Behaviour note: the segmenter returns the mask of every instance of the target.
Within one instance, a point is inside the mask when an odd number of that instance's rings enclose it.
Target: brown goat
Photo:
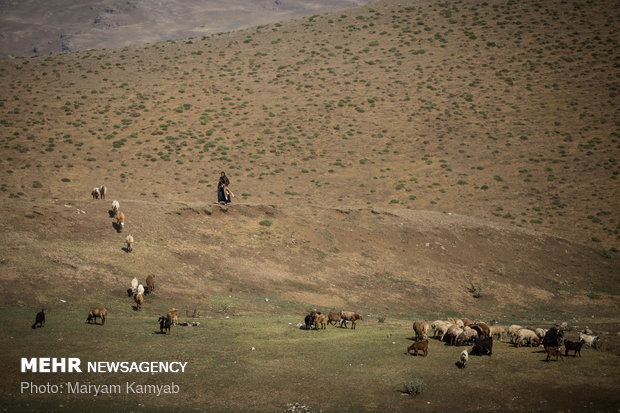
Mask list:
[[[146,286],[145,293],[150,294],[148,293],[152,293],[155,289],[155,276],[153,275],[148,275],[146,279]]]
[[[358,320],[362,320],[363,322],[363,317],[360,315],[354,312],[348,311],[341,311],[340,315],[341,319],[341,326],[345,325],[345,328],[349,328],[346,326],[346,322],[349,321],[352,323],[352,329],[356,329],[356,321]]]
[[[328,320],[327,323],[333,325],[335,325],[341,321],[341,317],[340,313],[337,313],[329,312],[327,315]]]
[[[170,320],[173,326],[174,325],[178,324],[178,312],[176,308],[170,308],[168,311],[167,316]]]
[[[105,319],[107,315],[107,311],[105,308],[101,307],[93,307],[90,311],[88,317],[87,316],[87,321],[90,325],[94,321],[96,325],[97,323],[96,319],[99,318],[101,319],[101,324],[104,325],[105,323]]]
[[[136,304],[136,308],[139,312],[144,302],[144,298],[143,294],[139,293],[135,294],[134,299]]]
[[[315,318],[315,328],[317,329],[322,328],[320,329],[325,329],[327,324],[327,317],[323,314],[317,314],[317,316]]]
[[[550,361],[551,357],[555,357],[556,361],[558,360],[558,356],[562,361],[564,361],[560,350],[556,347],[547,347],[546,350],[547,354],[546,361]]]
[[[428,343],[429,343],[428,339],[423,339],[423,340],[415,342],[408,347],[407,351],[408,355],[412,349],[414,351],[414,355],[418,356],[418,350],[422,351],[423,355],[426,357],[428,353]]]
[[[125,216],[123,212],[121,211],[119,211],[117,215],[117,227],[118,231],[120,231],[124,228],[125,222]]]

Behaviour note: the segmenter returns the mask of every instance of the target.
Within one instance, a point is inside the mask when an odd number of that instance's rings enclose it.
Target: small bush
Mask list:
[[[272,222],[269,220],[263,220],[259,222],[259,225],[268,227],[272,225]]]
[[[384,317],[386,316],[379,316],[378,318],[378,322],[380,323],[384,323],[386,318]]]
[[[405,383],[405,393],[409,394],[412,398],[420,394],[424,391],[425,391],[426,387],[424,383],[421,379],[415,379],[413,380]]]
[[[64,182],[70,182],[72,181],[68,178],[62,178],[61,181]]]
[[[481,296],[481,289],[479,285],[472,283],[471,284],[469,288],[468,286],[468,291],[472,294],[474,298],[480,298]]]

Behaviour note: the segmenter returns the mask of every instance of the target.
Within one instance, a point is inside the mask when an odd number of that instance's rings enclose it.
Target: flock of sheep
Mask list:
[[[432,330],[432,337],[448,345],[458,346],[463,345],[473,345],[470,353],[466,350],[461,351],[456,365],[464,369],[469,359],[469,354],[492,356],[493,340],[507,339],[516,347],[526,346],[537,347],[542,345],[547,356],[545,361],[549,361],[552,357],[563,360],[562,353],[562,345],[564,349],[564,355],[568,357],[569,351],[574,351],[574,355],[581,357],[581,350],[583,346],[595,348],[600,347],[600,338],[587,328],[579,333],[578,340],[565,339],[564,334],[567,327],[566,323],[546,329],[540,328],[528,328],[518,325],[505,326],[497,325],[490,325],[481,321],[473,321],[467,318],[458,319],[450,318],[446,320],[437,320],[431,323],[424,321],[415,321],[412,326],[416,336],[415,342],[408,347],[407,354],[417,355],[420,350],[424,356],[428,356],[429,331]]]

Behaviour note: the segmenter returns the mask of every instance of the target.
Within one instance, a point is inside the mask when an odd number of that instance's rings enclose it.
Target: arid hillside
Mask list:
[[[3,196],[15,198],[86,198],[93,186],[106,182],[121,199],[212,200],[219,170],[227,170],[238,201],[295,205],[311,203],[340,207],[373,206],[458,213],[546,232],[614,251],[618,248],[618,167],[617,25],[612,1],[596,8],[580,2],[484,2],[479,4],[381,1],[364,7],[215,36],[117,49],[1,61],[0,73],[5,86],[1,93]]]
[[[456,411],[538,412],[580,410],[612,412],[618,409],[620,248],[618,89],[618,2],[515,1],[451,2],[384,0],[349,9],[225,33],[142,45],[0,61],[0,300],[7,333],[1,339],[0,365],[8,366],[0,384],[0,404],[10,411],[171,411],[283,411],[297,401],[319,412]],[[189,373],[175,376],[183,392],[147,399],[140,395],[34,395],[21,393],[18,383],[43,377],[19,372],[19,357],[72,355],[87,360],[180,360],[189,363]],[[602,345],[550,362],[535,342],[494,338],[493,356],[472,356],[466,369],[454,365],[468,341],[453,347],[430,337],[427,357],[409,356],[413,321],[445,319],[452,317],[544,329],[563,322],[567,338],[579,342],[579,332],[590,329]],[[313,308],[323,312],[350,310],[363,317],[355,330],[346,324],[309,331],[298,325]],[[49,381],[80,380],[100,384],[122,381],[161,384],[172,377],[138,373],[101,375],[46,375]],[[128,290],[133,276],[141,281],[154,274],[157,287],[140,308]],[[228,173],[235,196],[230,206],[214,205],[220,170]],[[162,334],[159,317],[176,308],[182,320],[201,325],[173,326],[171,334]],[[104,305],[110,313],[105,325],[85,322],[91,307]],[[122,231],[110,214],[111,200],[118,200],[126,221]],[[30,328],[35,314],[45,308],[48,317],[44,328]],[[91,189],[104,183],[109,190],[105,200],[91,199]],[[134,235],[133,252],[125,251],[127,234]]]

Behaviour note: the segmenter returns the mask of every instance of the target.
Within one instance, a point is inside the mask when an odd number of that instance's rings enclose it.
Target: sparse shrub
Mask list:
[[[72,181],[68,178],[62,178],[61,181],[64,182],[70,182]]]
[[[410,395],[408,396],[413,397],[414,397],[420,394],[424,391],[425,391],[426,387],[425,383],[421,379],[417,378],[404,384],[405,388],[405,393]]]
[[[272,222],[269,220],[263,220],[259,222],[259,225],[268,227],[272,225]]]
[[[386,318],[385,316],[379,316],[378,318],[378,322],[380,323],[384,323]]]
[[[473,294],[471,295],[475,298],[480,298],[481,296],[481,288],[479,285],[472,282],[468,288],[468,291]]]

